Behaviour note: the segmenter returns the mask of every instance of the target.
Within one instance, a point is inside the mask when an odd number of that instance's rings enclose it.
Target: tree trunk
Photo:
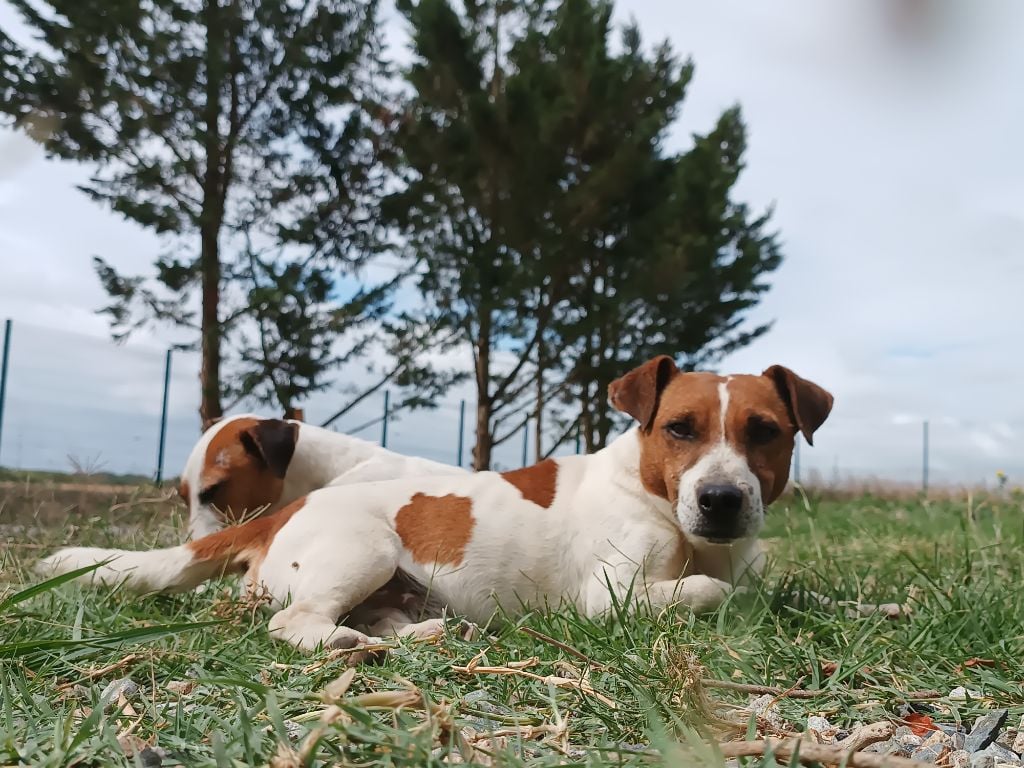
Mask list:
[[[488,311],[482,315],[475,353],[475,364],[477,395],[476,422],[476,441],[473,451],[473,465],[475,470],[482,471],[490,468],[493,439],[491,428],[492,403],[490,389],[490,376],[489,361],[491,349],[491,318]]]
[[[544,454],[543,445],[543,420],[545,404],[544,391],[544,370],[542,356],[540,350],[538,353],[538,368],[536,374],[536,404],[534,416],[535,423],[534,444],[534,453],[535,461],[539,461]]]
[[[221,351],[221,332],[219,318],[221,267],[219,256],[219,235],[223,218],[222,162],[219,119],[221,111],[220,87],[224,72],[223,48],[224,44],[224,28],[218,0],[207,0],[203,13],[207,36],[206,67],[205,142],[206,167],[203,182],[203,200],[200,222],[201,247],[200,258],[202,293],[201,326],[201,362],[200,379],[201,393],[200,418],[206,426],[222,416],[220,373]]]

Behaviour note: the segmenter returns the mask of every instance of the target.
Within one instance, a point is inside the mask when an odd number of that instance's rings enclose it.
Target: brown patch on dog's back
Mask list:
[[[558,463],[552,459],[545,459],[537,464],[519,469],[501,473],[503,478],[518,489],[524,499],[544,508],[550,508],[554,500],[555,496],[558,472]]]
[[[472,502],[469,498],[451,494],[443,496],[431,496],[417,492],[406,505],[399,509],[395,519],[395,528],[404,546],[410,553],[414,561],[421,564],[432,563],[459,566],[463,560],[465,548],[469,543],[475,522],[472,513]]]
[[[186,544],[196,561],[206,561],[231,558],[231,569],[236,571],[256,569],[264,558],[269,547],[278,532],[306,503],[306,497],[302,497],[274,513],[254,519],[241,525],[232,526],[218,532]]]

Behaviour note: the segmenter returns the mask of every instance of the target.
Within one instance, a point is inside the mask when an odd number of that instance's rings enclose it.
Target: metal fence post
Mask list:
[[[382,423],[381,446],[386,448],[387,444],[387,434],[389,414],[389,390],[384,390],[384,407]]]
[[[793,457],[794,463],[794,480],[795,484],[799,485],[801,481],[800,476],[800,452],[801,436],[799,432],[798,432],[795,438],[794,445],[794,453]]]
[[[926,419],[923,423],[923,436],[922,475],[922,485],[923,493],[927,494],[928,490],[929,474],[929,423]]]
[[[522,458],[522,466],[527,466],[528,460],[528,449],[529,427],[529,419],[525,419],[523,427],[523,435]]]
[[[9,355],[12,326],[12,319],[5,319],[4,336],[4,342],[2,356],[2,362],[0,362],[0,446],[2,446],[2,431],[7,379],[9,364]]]
[[[458,440],[457,455],[457,466],[461,467],[463,463],[464,431],[465,411],[466,400],[460,400],[459,413]]]
[[[160,485],[163,480],[163,474],[167,426],[169,398],[169,392],[172,356],[172,350],[167,348],[165,357],[164,380],[159,438],[156,477],[155,484]]]

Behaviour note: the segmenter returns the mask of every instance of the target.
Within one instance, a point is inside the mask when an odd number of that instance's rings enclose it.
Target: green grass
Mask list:
[[[759,592],[733,600],[714,616],[700,619],[684,614],[586,620],[572,614],[533,615],[468,641],[452,634],[440,643],[398,646],[382,663],[360,666],[340,699],[323,693],[347,668],[345,658],[302,654],[267,639],[264,617],[236,599],[230,581],[196,594],[139,598],[116,591],[91,591],[65,584],[9,599],[36,581],[27,569],[38,554],[63,543],[146,546],[178,540],[180,520],[167,512],[169,503],[122,507],[112,525],[92,507],[80,529],[68,521],[35,528],[32,542],[9,536],[0,560],[0,609],[0,765],[137,765],[126,753],[148,741],[166,751],[164,765],[303,765],[441,765],[475,744],[474,761],[513,765],[588,765],[715,764],[715,753],[700,749],[692,729],[713,736],[706,696],[713,707],[746,704],[746,694],[695,687],[693,677],[823,690],[817,699],[781,699],[778,712],[799,730],[810,714],[824,715],[837,726],[892,718],[907,691],[965,686],[984,694],[982,701],[934,701],[944,721],[970,721],[993,703],[1010,708],[1014,726],[1024,709],[1024,513],[1019,499],[975,501],[812,501],[790,496],[774,505],[765,534],[774,562]],[[848,617],[839,609],[801,608],[808,588],[843,600],[908,601],[914,612],[903,621]],[[540,677],[457,672],[478,656],[480,665],[496,667],[537,658],[525,671]],[[138,693],[105,704],[99,698],[109,682],[127,676],[139,685]],[[545,676],[569,677],[585,672],[596,695],[552,684]],[[587,657],[589,663],[524,631],[524,627],[557,639]],[[329,701],[338,704],[318,741],[311,738]],[[996,666],[962,666],[971,658],[992,659]],[[0,531],[15,522],[0,512]],[[7,499],[4,509],[24,508]]]

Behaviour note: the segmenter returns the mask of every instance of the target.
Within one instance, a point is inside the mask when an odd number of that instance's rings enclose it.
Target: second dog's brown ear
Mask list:
[[[263,461],[273,475],[279,478],[284,477],[294,452],[298,434],[298,425],[278,419],[264,419],[240,433],[240,439],[247,452]]]
[[[679,371],[673,359],[666,355],[661,355],[632,370],[609,385],[609,401],[614,408],[631,416],[637,420],[643,429],[649,429],[656,410],[659,397],[667,384]]]
[[[832,409],[833,397],[829,392],[811,381],[802,378],[786,367],[779,365],[772,365],[761,374],[771,379],[789,410],[795,426],[803,435],[809,445],[813,445],[812,435],[824,422]]]

